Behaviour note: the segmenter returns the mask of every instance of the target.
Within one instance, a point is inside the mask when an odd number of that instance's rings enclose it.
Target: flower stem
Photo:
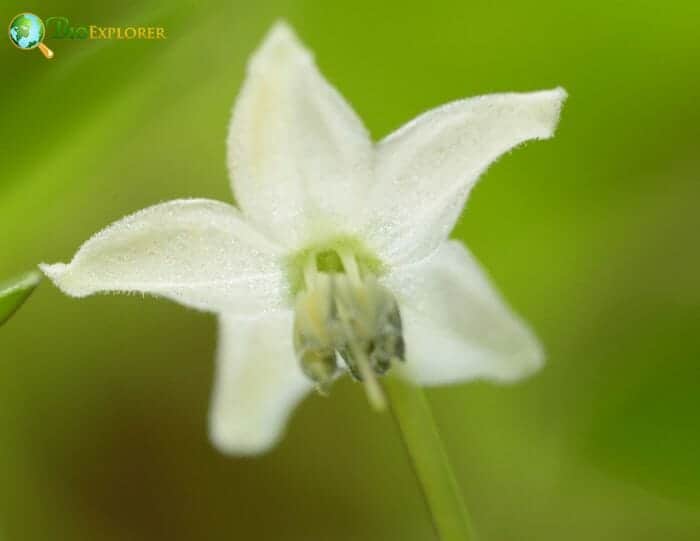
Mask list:
[[[434,526],[441,541],[473,541],[475,538],[468,513],[443,446],[428,403],[422,389],[398,377],[386,377],[384,381],[392,412],[400,430],[404,444],[409,455],[419,481],[433,520]]]

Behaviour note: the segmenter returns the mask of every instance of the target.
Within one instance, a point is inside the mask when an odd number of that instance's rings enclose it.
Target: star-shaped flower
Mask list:
[[[228,141],[228,160],[237,206],[204,199],[175,200],[145,209],[114,223],[85,242],[70,263],[40,266],[64,293],[77,297],[108,291],[149,293],[219,315],[219,337],[216,381],[210,416],[211,438],[223,452],[256,454],[276,443],[293,408],[315,385],[322,392],[344,369],[365,383],[372,402],[382,401],[376,378],[390,369],[422,385],[439,385],[479,378],[507,382],[531,373],[541,365],[544,357],[536,337],[508,308],[464,245],[447,239],[477,178],[499,156],[526,140],[551,138],[566,94],[563,90],[498,94],[457,101],[425,113],[375,145],[350,105],[322,78],[311,56],[287,25],[277,23],[249,63],[246,81],[234,108]]]

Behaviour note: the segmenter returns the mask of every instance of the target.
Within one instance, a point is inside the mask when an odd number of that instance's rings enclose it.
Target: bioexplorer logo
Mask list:
[[[11,20],[8,31],[10,41],[18,48],[22,50],[30,50],[38,48],[48,60],[54,57],[54,52],[43,43],[44,39],[97,40],[163,40],[167,39],[165,28],[158,26],[114,26],[82,25],[73,26],[66,16],[51,16],[44,21],[36,15],[31,13],[20,13]]]
[[[30,50],[38,48],[48,60],[54,57],[54,52],[42,43],[45,37],[45,25],[41,18],[34,14],[30,13],[22,13],[17,15],[11,20],[8,31],[10,41],[18,48],[24,50]]]

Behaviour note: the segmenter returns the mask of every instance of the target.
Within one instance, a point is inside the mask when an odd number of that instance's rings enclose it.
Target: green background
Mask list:
[[[57,55],[49,62],[37,51],[19,52],[7,39],[0,49],[3,83],[0,87],[0,278],[23,271],[42,261],[67,261],[84,240],[110,222],[147,205],[175,198],[199,196],[231,201],[223,147],[231,106],[242,79],[246,59],[276,17],[288,18],[316,54],[321,69],[355,107],[377,139],[424,110],[457,98],[490,92],[565,87],[570,93],[556,138],[519,149],[492,167],[478,185],[454,234],[471,246],[512,304],[535,327],[548,352],[548,366],[534,378],[510,388],[478,383],[428,391],[434,411],[482,541],[700,539],[700,255],[698,249],[700,182],[700,3],[689,2],[376,2],[266,2],[85,2],[2,3],[1,21],[23,11],[66,16],[75,24],[166,26],[167,42],[46,41]],[[0,536],[4,540],[234,540],[427,540],[433,535],[427,513],[391,417],[371,412],[360,387],[344,380],[327,399],[313,396],[296,411],[282,445],[263,458],[233,459],[218,454],[206,439],[206,416],[213,373],[215,319],[162,300],[132,296],[65,297],[46,281],[19,313],[0,330]]]

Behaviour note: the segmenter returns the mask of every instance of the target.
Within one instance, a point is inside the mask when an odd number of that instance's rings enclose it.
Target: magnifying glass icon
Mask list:
[[[47,59],[52,59],[55,53],[42,42],[45,36],[45,26],[41,18],[34,14],[30,13],[22,13],[15,16],[10,23],[8,31],[10,41],[18,48],[22,50],[29,50],[38,48]]]

